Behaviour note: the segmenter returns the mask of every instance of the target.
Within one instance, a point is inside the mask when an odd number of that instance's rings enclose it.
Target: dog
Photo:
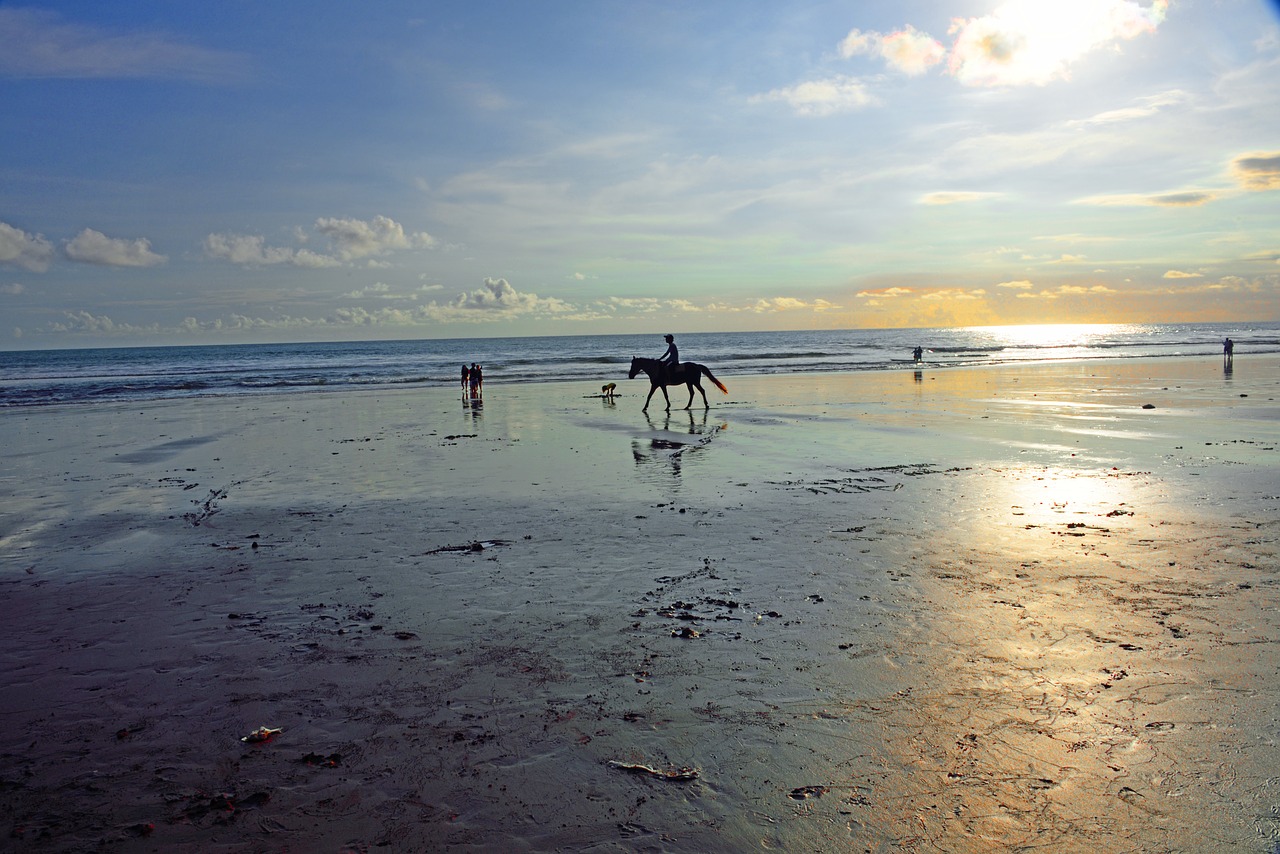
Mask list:
[[[607,399],[611,399],[615,396],[616,388],[616,382],[609,382],[601,387],[602,396]]]

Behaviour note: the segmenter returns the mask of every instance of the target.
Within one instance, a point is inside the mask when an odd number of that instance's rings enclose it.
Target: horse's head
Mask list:
[[[629,373],[629,379],[634,379],[641,370],[638,357],[633,357]]]

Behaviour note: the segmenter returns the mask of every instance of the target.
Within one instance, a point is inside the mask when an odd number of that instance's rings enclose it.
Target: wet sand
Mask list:
[[[620,381],[616,402],[592,397],[599,384],[490,385],[480,406],[445,388],[43,409],[2,413],[0,716],[0,849],[19,851],[1108,851],[1274,851],[1280,835],[1279,719],[1280,359],[1239,357],[1230,376],[1216,360],[1188,359],[794,377],[727,377],[710,410],[641,413],[644,380]],[[282,729],[267,742],[241,741],[259,725]]]

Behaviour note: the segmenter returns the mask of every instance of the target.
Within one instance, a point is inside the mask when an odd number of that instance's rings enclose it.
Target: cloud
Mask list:
[[[995,287],[1010,289],[1024,290],[1033,287],[1033,283],[1028,280],[1017,280],[998,283]]]
[[[959,191],[938,191],[925,194],[919,200],[921,204],[932,205],[946,205],[979,201],[990,198],[997,197],[1003,194],[987,192]]]
[[[33,235],[0,221],[0,264],[11,264],[33,272],[43,272],[47,270],[53,257],[54,251],[53,245],[42,235]]]
[[[180,42],[162,33],[116,33],[92,26],[67,21],[57,13],[27,8],[0,8],[0,41],[5,47],[0,53],[0,76],[31,78],[173,78],[203,81],[236,81],[244,78],[248,60],[242,55],[212,50]]]
[[[836,308],[837,306],[823,299],[816,299],[811,302],[807,302],[791,297],[777,297],[765,299],[758,299],[746,309],[755,313],[772,313],[801,310],[807,310],[821,312]]]
[[[1191,100],[1189,93],[1181,90],[1172,90],[1158,95],[1142,98],[1139,106],[1121,108],[1102,112],[1085,119],[1069,121],[1065,123],[1066,127],[1071,128],[1113,124],[1139,120],[1156,114],[1166,107],[1181,105]]]
[[[1263,191],[1280,189],[1280,152],[1260,152],[1238,156],[1231,162],[1231,170],[1238,183],[1247,190]]]
[[[1103,206],[1142,206],[1189,207],[1202,205],[1216,200],[1220,197],[1217,192],[1206,190],[1188,190],[1159,194],[1120,194],[1093,196],[1076,200],[1076,204],[1087,204]]]
[[[1169,270],[1164,273],[1162,278],[1169,279],[1179,279],[1202,278],[1204,274],[1200,273],[1193,273],[1176,270]]]
[[[19,295],[25,292],[25,286],[20,283],[13,283],[1,286],[0,287],[0,293],[14,296]]]
[[[80,333],[130,335],[146,333],[155,333],[161,331],[157,325],[142,326],[116,322],[107,316],[94,315],[84,310],[64,313],[65,322],[54,321],[48,325],[47,331],[62,333]]]
[[[338,257],[345,261],[375,255],[380,255],[392,250],[433,247],[437,240],[427,233],[407,234],[399,223],[387,217],[379,215],[368,221],[352,219],[324,218],[316,220],[315,230],[328,237]]]
[[[879,56],[892,68],[910,75],[924,74],[929,68],[942,62],[946,55],[946,49],[934,38],[908,25],[902,30],[887,34],[852,30],[839,45],[840,55],[847,58],[860,54]]]
[[[948,72],[963,84],[973,86],[1043,85],[1053,80],[1067,77],[1073,64],[1085,54],[1099,47],[1154,31],[1164,18],[1168,8],[1168,0],[1156,0],[1147,8],[1129,0],[1075,0],[1069,3],[1050,0],[1008,0],[988,15],[969,19],[955,19],[949,31],[954,38],[948,59]]]
[[[508,316],[535,313],[558,313],[574,310],[566,302],[553,298],[540,298],[536,294],[519,292],[504,278],[486,278],[481,288],[460,295],[447,305],[447,309],[474,314]]]
[[[956,288],[946,288],[922,294],[920,298],[926,301],[969,301],[983,299],[986,295],[984,288],[968,291]]]
[[[860,109],[877,103],[863,81],[845,76],[835,76],[828,79],[804,82],[792,87],[776,89],[762,95],[753,96],[750,102],[780,101],[788,104],[801,116],[823,116]]]
[[[269,247],[262,236],[226,234],[210,234],[205,238],[203,248],[206,257],[251,266],[268,266],[280,264],[288,264],[307,267],[324,266],[338,266],[340,262],[329,258],[327,263],[316,263],[322,257],[308,250],[296,250],[286,247]]]
[[[72,261],[103,266],[124,267],[151,267],[163,264],[168,260],[166,256],[153,252],[148,240],[144,238],[131,240],[120,238],[110,238],[98,231],[86,228],[74,238],[66,243],[63,250],[66,257]]]
[[[856,294],[856,298],[894,298],[902,296],[910,296],[913,292],[910,288],[895,287],[875,289],[861,291]]]
[[[380,269],[391,265],[375,257],[396,250],[435,247],[436,239],[424,232],[408,235],[399,223],[380,214],[369,221],[337,218],[319,218],[315,224],[315,230],[329,239],[331,252],[323,253],[304,248],[278,247],[268,246],[260,235],[209,234],[204,241],[204,254],[209,258],[253,266],[289,265],[314,269],[335,267],[360,259],[366,259],[364,266],[370,269]],[[308,243],[311,237],[303,230],[295,229],[295,239],[301,243]]]
[[[1057,288],[1033,293],[1029,292],[1018,293],[1015,298],[1022,299],[1036,299],[1055,300],[1061,297],[1078,296],[1103,296],[1118,293],[1113,289],[1101,284],[1092,286],[1062,285]]]

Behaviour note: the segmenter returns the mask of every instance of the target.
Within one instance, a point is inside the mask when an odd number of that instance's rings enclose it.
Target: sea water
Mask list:
[[[666,346],[660,334],[647,334],[188,346],[98,348],[0,352],[0,408],[204,396],[295,393],[320,390],[458,384],[462,364],[482,364],[486,385],[536,381],[625,381],[632,356],[660,357]],[[1280,352],[1280,323],[1205,323],[1201,324],[1127,324],[762,332],[681,333],[676,337],[682,360],[706,364],[721,380],[735,375],[889,370],[1096,359],[1221,356],[1224,338],[1235,340],[1235,357]],[[911,354],[917,346],[925,351],[918,365]]]

